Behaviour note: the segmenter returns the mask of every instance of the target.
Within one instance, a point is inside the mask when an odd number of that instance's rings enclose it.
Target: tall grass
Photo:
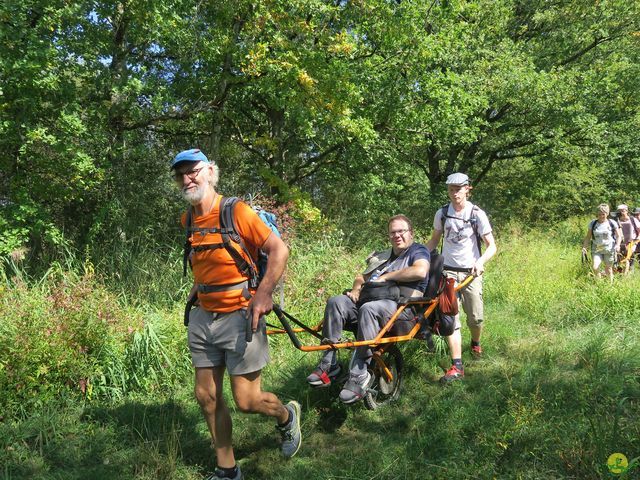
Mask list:
[[[29,283],[20,275],[4,279],[0,302],[0,409],[7,415],[27,416],[32,408],[45,404],[62,395],[72,395],[79,399],[106,398],[123,398],[129,391],[149,391],[176,383],[190,368],[185,346],[181,340],[185,333],[177,311],[160,311],[154,308],[129,305],[98,280],[92,269],[63,270],[59,264],[51,267],[38,281]]]
[[[153,245],[135,245],[112,252],[104,252],[94,249],[91,254],[91,259],[95,264],[94,268],[117,292],[127,303],[137,305],[153,305],[157,307],[167,308],[179,301],[185,299],[191,286],[189,273],[183,278],[183,271],[181,242],[177,239],[176,244],[169,247],[163,244]]]
[[[295,350],[285,336],[271,339],[272,362],[264,371],[263,386],[283,399],[296,398],[303,404],[303,448],[291,462],[280,459],[271,421],[235,412],[226,381],[225,390],[233,415],[236,455],[247,478],[370,479],[492,479],[609,479],[606,461],[610,453],[621,452],[631,460],[640,456],[640,335],[638,324],[640,272],[610,283],[590,278],[579,262],[582,221],[568,221],[551,231],[525,231],[513,226],[498,237],[499,254],[488,266],[485,282],[486,311],[483,360],[473,361],[468,351],[468,330],[463,326],[465,380],[444,389],[437,381],[450,362],[445,352],[429,353],[423,343],[415,340],[401,346],[405,359],[405,385],[399,402],[371,413],[358,404],[349,408],[336,401],[339,386],[311,391],[303,381],[318,357]],[[130,290],[144,291],[142,278],[106,284],[81,269],[79,273],[52,271],[44,281],[6,280],[2,292],[0,345],[3,388],[19,399],[7,405],[0,427],[0,464],[5,478],[194,479],[215,467],[207,430],[191,393],[192,378],[180,320],[181,300],[154,293],[149,300],[131,301]],[[326,298],[347,288],[369,250],[349,251],[333,238],[293,246],[285,286],[285,308],[311,325],[319,322]],[[27,368],[19,371],[36,392],[32,397],[17,389],[17,361],[36,367],[44,364],[49,369],[30,380]],[[51,345],[28,338],[48,328],[57,334]],[[90,377],[94,392],[82,394],[73,379]],[[150,282],[167,271],[164,264],[149,272]],[[639,478],[636,467],[616,478]],[[75,345],[90,345],[86,352],[74,350]],[[68,337],[63,333],[72,327],[79,334]],[[62,403],[55,397],[67,391]]]

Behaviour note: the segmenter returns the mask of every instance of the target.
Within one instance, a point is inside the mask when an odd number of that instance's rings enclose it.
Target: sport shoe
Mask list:
[[[326,387],[330,386],[333,380],[339,375],[341,371],[341,367],[339,363],[334,364],[336,365],[331,365],[328,371],[323,370],[319,365],[306,379],[309,385],[316,387]]]
[[[243,478],[241,471],[239,466],[237,466],[237,471],[236,475],[232,477],[226,476],[223,474],[222,470],[216,468],[215,472],[204,479],[207,480],[242,480]]]
[[[464,376],[464,369],[459,369],[453,364],[450,369],[440,378],[440,384],[448,384],[456,380],[461,380]]]
[[[280,432],[282,439],[281,452],[287,458],[291,458],[297,453],[301,445],[301,431],[300,426],[301,408],[299,403],[295,401],[291,401],[285,405],[290,414],[289,421],[285,426],[276,425],[276,429]]]
[[[482,357],[482,349],[480,345],[472,345],[471,348],[471,353],[473,357],[477,359]]]
[[[340,393],[339,398],[342,403],[349,404],[356,402],[362,399],[367,392],[367,388],[371,377],[368,371],[364,374],[358,375],[354,374],[350,374],[349,378]]]

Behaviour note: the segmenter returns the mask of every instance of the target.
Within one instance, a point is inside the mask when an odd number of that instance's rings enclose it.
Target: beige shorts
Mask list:
[[[466,315],[466,322],[469,328],[482,326],[484,315],[482,285],[483,276],[479,276],[472,280],[470,284],[458,292],[459,305],[464,311]],[[465,272],[458,272],[444,269],[442,274],[450,278],[454,278],[457,284],[461,283],[470,274]],[[455,328],[459,329],[461,325],[458,313],[455,319]]]
[[[264,316],[260,321],[258,329],[253,335],[252,341],[247,343],[245,337],[248,326],[245,309],[227,313],[213,313],[197,307],[190,312],[188,331],[188,342],[194,368],[200,368],[226,366],[230,375],[241,375],[261,370],[270,361]]]
[[[616,251],[606,251],[604,252],[592,252],[592,257],[595,268],[599,267],[599,263],[603,263],[607,266],[612,266],[615,261]],[[596,259],[598,256],[600,260],[598,262]],[[598,265],[596,267],[596,260]]]

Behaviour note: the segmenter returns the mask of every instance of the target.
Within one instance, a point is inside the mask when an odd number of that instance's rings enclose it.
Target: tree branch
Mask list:
[[[335,152],[341,149],[346,145],[343,141],[330,147],[323,152],[313,157],[308,158],[306,162],[305,162],[296,169],[296,173],[290,178],[291,183],[298,183],[301,179],[306,178],[316,173],[323,166],[325,166],[335,162],[335,160],[321,161],[325,158]]]
[[[577,60],[601,44],[612,40],[620,37],[621,35],[616,36],[600,37],[596,37],[591,43],[572,55],[558,63],[557,67],[564,66]]]
[[[249,152],[255,155],[268,164],[268,159],[263,155],[261,151],[255,148],[248,143],[245,139],[241,129],[237,123],[227,115],[224,115],[224,118],[229,121],[231,125],[234,129],[236,133],[238,140],[236,141],[240,146],[244,148]]]

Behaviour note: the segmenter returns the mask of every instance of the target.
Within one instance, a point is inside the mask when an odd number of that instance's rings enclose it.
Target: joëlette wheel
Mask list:
[[[369,390],[365,395],[363,399],[367,408],[373,410],[398,399],[399,397],[402,384],[403,357],[399,349],[395,345],[391,345],[380,356],[382,361],[391,372],[392,378],[388,379],[378,362],[372,359],[370,367],[371,379],[369,386]]]

